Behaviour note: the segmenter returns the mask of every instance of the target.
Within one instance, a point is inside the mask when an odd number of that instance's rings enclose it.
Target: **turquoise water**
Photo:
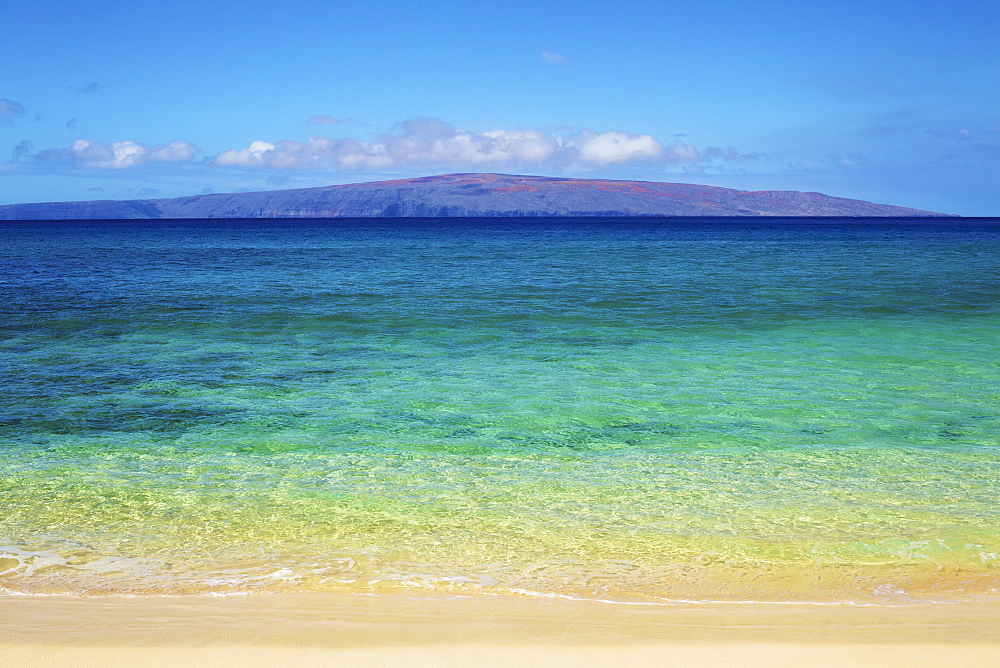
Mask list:
[[[289,590],[510,592],[623,600],[946,600],[998,595],[1000,547],[1000,225],[999,221],[813,222],[649,222],[568,220],[99,222],[5,224],[0,302],[0,591],[15,593],[230,593]]]

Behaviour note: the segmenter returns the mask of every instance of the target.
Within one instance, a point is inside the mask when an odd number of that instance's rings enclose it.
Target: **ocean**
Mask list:
[[[189,595],[277,592],[448,593],[582,598],[625,602],[722,601],[906,602],[996,599],[1000,592],[1000,219],[587,219],[581,218],[11,222],[0,228],[0,594]]]

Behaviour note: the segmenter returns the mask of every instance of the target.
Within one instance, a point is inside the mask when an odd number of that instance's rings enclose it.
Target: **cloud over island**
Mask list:
[[[602,167],[616,164],[653,163],[676,165],[704,160],[707,156],[693,146],[679,141],[666,145],[648,134],[640,135],[619,131],[602,132],[582,130],[566,135],[531,129],[501,129],[478,132],[468,131],[434,118],[417,117],[403,122],[395,132],[380,134],[367,143],[349,138],[332,139],[320,134],[301,142],[288,140],[273,142],[255,140],[245,148],[228,150],[214,157],[210,163],[218,167],[238,166],[277,169],[372,169],[405,167],[486,168],[531,165],[571,168]]]
[[[583,170],[636,165],[682,166],[738,156],[733,149],[722,150],[714,147],[701,149],[677,139],[665,144],[649,134],[585,129],[568,132],[545,131],[536,129],[499,129],[484,131],[470,131],[434,118],[414,117],[399,124],[393,131],[375,135],[368,140],[317,135],[301,140],[252,140],[245,148],[233,148],[195,160],[200,150],[193,144],[183,140],[152,146],[129,140],[106,143],[79,138],[69,148],[40,151],[32,156],[37,162],[98,170],[135,168],[153,163],[197,163],[210,168],[246,168],[276,171],[343,171],[409,168],[422,169],[465,170],[527,168],[558,170]],[[313,123],[332,124],[336,119],[324,116],[311,119]]]
[[[159,162],[163,163],[192,161],[198,150],[193,144],[185,141],[177,141],[151,147],[132,141],[121,141],[105,144],[78,138],[68,149],[51,149],[34,154],[36,160],[49,163],[69,163],[79,167],[97,169],[124,169],[136,167],[145,164]]]

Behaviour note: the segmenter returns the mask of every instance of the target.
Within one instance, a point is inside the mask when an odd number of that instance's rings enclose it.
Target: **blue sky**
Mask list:
[[[965,215],[1000,215],[1000,1],[889,1],[883,0],[823,2],[753,0],[560,2],[414,0],[353,2],[196,1],[5,0],[0,12],[0,202],[142,198],[315,186],[454,172],[495,172],[701,183],[750,190],[803,190]]]

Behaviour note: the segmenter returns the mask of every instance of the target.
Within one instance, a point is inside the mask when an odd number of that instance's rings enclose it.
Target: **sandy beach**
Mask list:
[[[517,598],[452,598],[312,594],[212,597],[3,597],[0,602],[0,666],[265,666],[300,665],[399,666],[606,665],[625,662],[641,665],[780,666],[803,665],[940,665],[983,666],[1000,664],[1000,602],[881,606],[744,603],[645,605]]]

